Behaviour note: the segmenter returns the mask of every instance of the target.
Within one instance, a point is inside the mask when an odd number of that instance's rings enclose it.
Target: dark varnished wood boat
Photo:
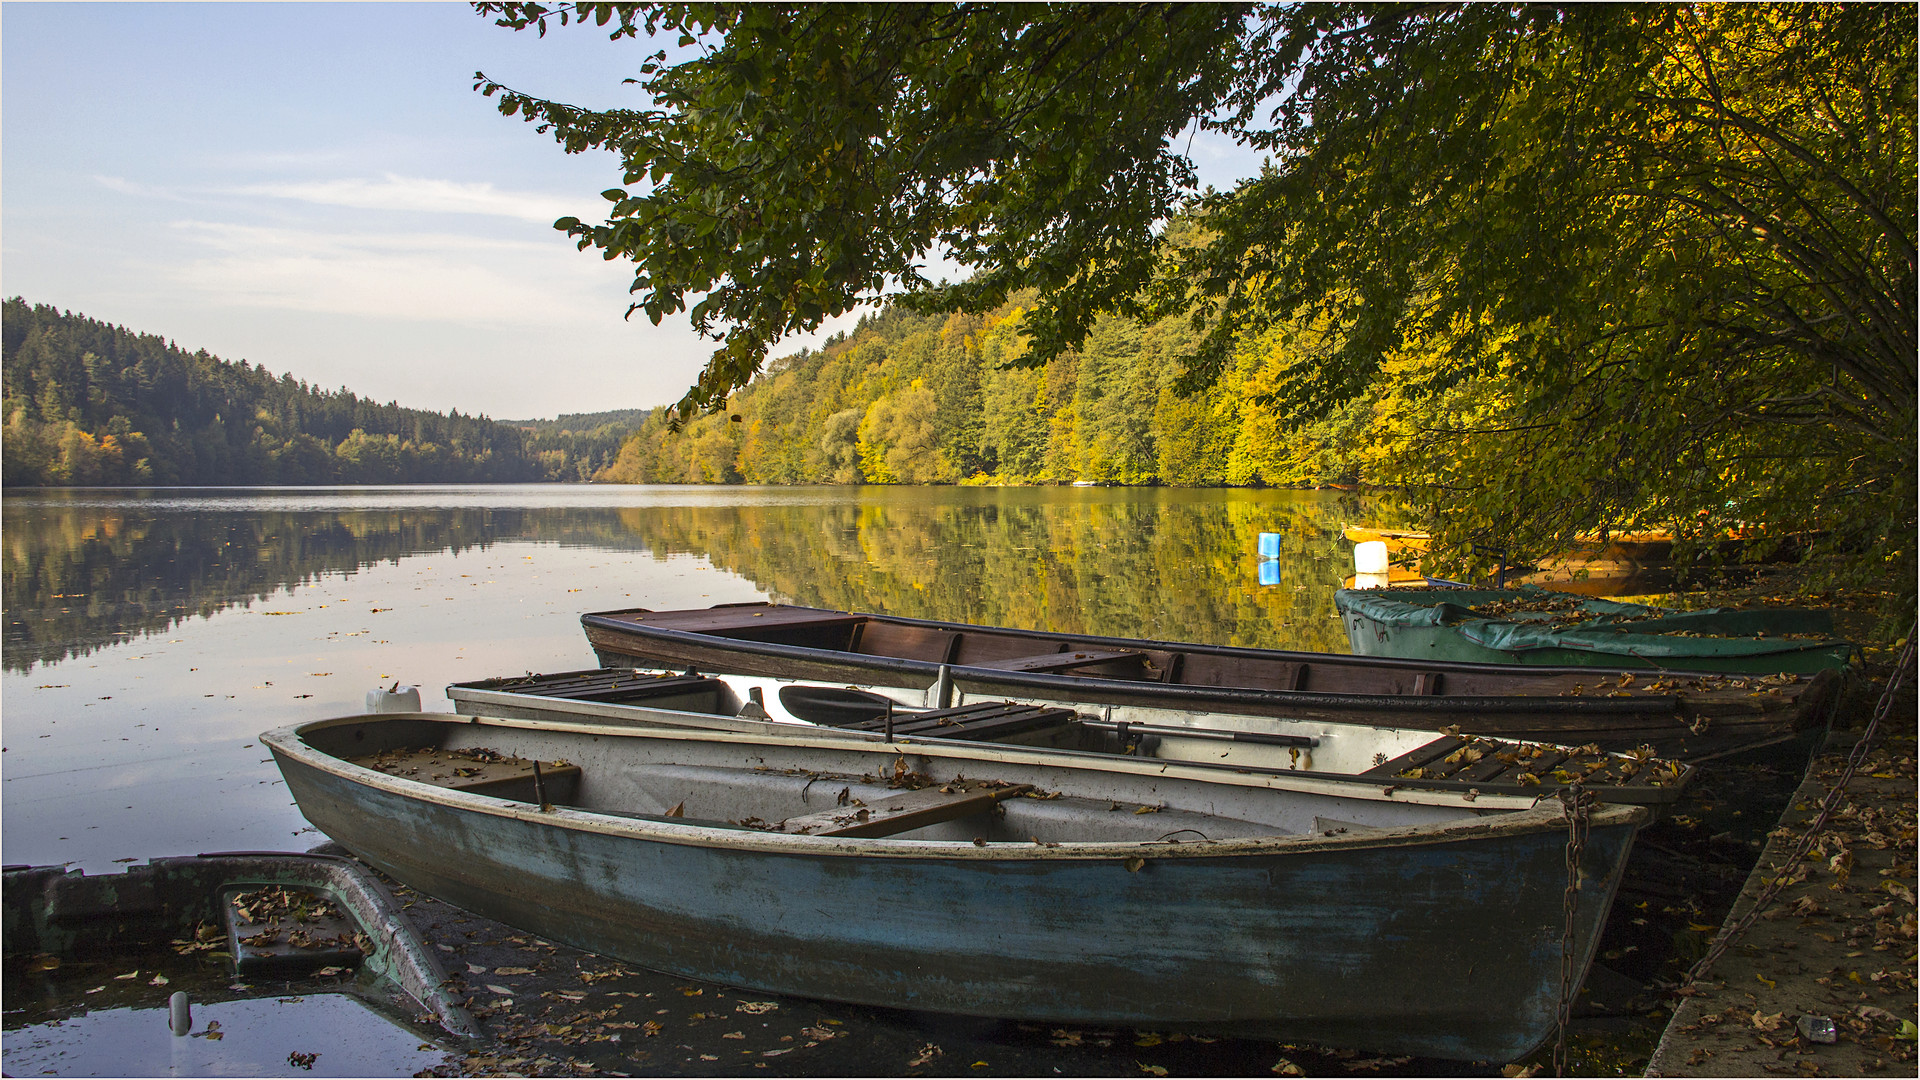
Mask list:
[[[811,737],[414,713],[351,717],[287,727],[263,736],[304,816],[349,850],[407,885],[552,940],[668,972],[777,993],[947,1013],[1057,1023],[1205,1031],[1471,1060],[1509,1061],[1529,1053],[1554,1031],[1566,934],[1575,987],[1588,965],[1644,808],[1596,805],[1581,850],[1573,915],[1566,913],[1568,830],[1560,804],[1504,795],[1479,800],[1298,777],[1224,774],[1171,763],[969,744],[862,743],[837,732]]]
[[[943,676],[974,697],[1030,698],[1272,716],[1435,730],[1452,726],[1485,736],[1623,750],[1650,744],[1661,756],[1697,759],[1771,742],[1826,719],[1839,685],[1832,672],[1772,681],[1769,685],[1717,674],[1616,672],[1599,669],[1439,662],[1071,635],[771,604],[744,604],[675,611],[619,610],[584,614],[582,625],[603,666],[678,666],[697,670],[925,689]]]

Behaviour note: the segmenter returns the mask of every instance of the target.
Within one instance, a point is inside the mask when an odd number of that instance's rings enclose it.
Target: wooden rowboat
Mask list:
[[[1469,1060],[1508,1061],[1528,1054],[1554,1031],[1566,933],[1576,978],[1586,970],[1644,808],[1595,806],[1579,854],[1574,915],[1564,913],[1569,832],[1560,805],[1498,796],[1468,805],[1449,793],[1393,792],[1295,777],[1231,776],[1172,763],[1105,758],[1070,763],[1049,752],[955,744],[855,744],[843,737],[809,738],[413,713],[350,717],[284,728],[263,735],[305,817],[351,851],[409,886],[543,937],[664,971],[775,993],[1034,1022],[1210,1031]]]
[[[933,684],[945,665],[956,688],[977,697],[1034,698],[1439,730],[1451,726],[1497,738],[1627,750],[1651,744],[1661,757],[1707,757],[1780,738],[1824,719],[1838,688],[1831,673],[1795,677],[1756,693],[1727,686],[1723,678],[1676,675],[1652,690],[1653,680],[1621,680],[1618,673],[1589,668],[1483,664],[1240,648],[1030,631],[784,605],[743,604],[671,611],[632,609],[584,614],[582,626],[604,667],[654,666],[917,689]]]
[[[1594,748],[1517,743],[1468,734],[1122,706],[1087,707],[1066,701],[975,699],[937,684],[923,692],[835,686],[751,676],[708,676],[628,669],[598,669],[453,684],[446,691],[459,713],[545,720],[637,723],[774,735],[852,733],[863,739],[960,740],[1184,763],[1214,769],[1262,772],[1478,794],[1539,795],[1578,782],[1609,802],[1664,806],[1677,800],[1692,777],[1691,768],[1647,754],[1604,754]]]

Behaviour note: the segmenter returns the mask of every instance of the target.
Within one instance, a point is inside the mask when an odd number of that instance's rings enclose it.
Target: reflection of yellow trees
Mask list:
[[[695,554],[748,579],[782,601],[824,607],[1083,633],[1344,652],[1345,636],[1333,614],[1332,594],[1348,564],[1339,526],[1361,508],[1316,492],[867,488],[849,493],[845,501],[662,508],[628,511],[622,517],[658,551]],[[1258,532],[1283,533],[1282,585],[1262,589],[1256,583]]]

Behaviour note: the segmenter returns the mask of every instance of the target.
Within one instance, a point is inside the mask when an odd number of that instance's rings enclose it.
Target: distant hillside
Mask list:
[[[644,424],[651,413],[651,409],[624,409],[600,412],[562,414],[554,419],[500,420],[504,424],[539,431],[570,432],[579,433],[615,426],[635,431]]]
[[[170,485],[503,482],[588,479],[610,461],[628,428],[574,433],[559,421],[512,425],[451,411],[444,414],[373,402],[343,389],[329,391],[240,362],[224,361],[203,351],[191,352],[160,338],[14,297],[0,305],[0,333],[4,336],[3,435],[0,480],[6,487],[135,484]]]
[[[528,452],[541,464],[549,479],[590,481],[606,470],[616,459],[623,443],[647,422],[651,409],[629,409],[602,412],[563,414],[552,420],[507,420],[499,422],[526,431]]]

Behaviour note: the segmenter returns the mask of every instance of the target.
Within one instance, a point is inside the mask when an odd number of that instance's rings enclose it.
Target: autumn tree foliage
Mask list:
[[[1191,397],[1235,381],[1278,432],[1311,432],[1327,451],[1358,435],[1369,479],[1403,486],[1458,564],[1488,539],[1522,557],[1554,551],[1575,533],[1659,524],[1692,539],[1800,533],[1849,558],[1854,573],[1912,578],[1916,457],[1915,24],[1908,9],[1883,4],[1436,4],[805,5],[481,3],[482,13],[521,31],[583,24],[664,47],[636,63],[650,108],[587,111],[477,77],[502,110],[537,123],[570,151],[608,147],[626,163],[604,222],[557,222],[582,248],[635,263],[635,310],[657,320],[683,312],[720,344],[677,416],[687,421],[751,382],[777,341],[888,293],[900,308],[986,317],[1024,294],[1011,362],[1050,367],[1028,387],[983,379],[981,411],[1005,461],[1032,475],[1066,469],[1061,437],[1096,415],[1151,415],[1212,437]],[[1098,371],[1115,317],[1146,328],[1182,319],[1192,331],[1163,359],[1173,379],[1114,385]],[[1267,154],[1266,169],[1224,191],[1198,191],[1185,139],[1205,129]],[[1216,438],[1207,449],[1155,446],[1156,475],[1209,475],[1266,466]],[[915,436],[906,397],[881,416],[841,417],[862,469],[892,467],[857,448]],[[1130,444],[1118,424],[1074,453],[1125,464]],[[1098,386],[1046,419],[1020,411],[1068,383]],[[929,283],[920,270],[942,252],[970,272],[958,283]]]

